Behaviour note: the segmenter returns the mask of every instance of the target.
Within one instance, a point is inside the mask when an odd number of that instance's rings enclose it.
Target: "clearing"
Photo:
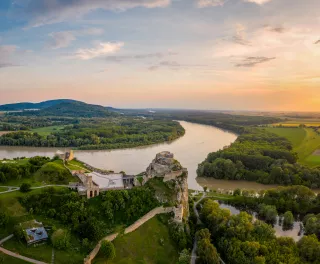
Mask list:
[[[42,136],[47,136],[51,134],[52,133],[56,132],[65,128],[65,126],[47,126],[49,127],[44,127],[33,129],[30,131],[35,132]]]
[[[320,148],[320,134],[312,128],[303,128],[297,127],[295,128],[266,128],[266,130],[276,134],[280,136],[285,137],[291,142],[293,146],[293,150],[298,153],[299,163],[312,167],[320,166],[320,155],[318,155],[316,151]]]
[[[161,219],[167,219],[166,217],[156,216],[131,233],[122,236],[118,236],[113,242],[116,250],[116,258],[112,261],[108,261],[108,264],[176,264],[178,260],[178,252],[169,235],[169,231],[167,225],[163,223]],[[97,264],[105,263],[103,256],[99,253],[92,263]]]

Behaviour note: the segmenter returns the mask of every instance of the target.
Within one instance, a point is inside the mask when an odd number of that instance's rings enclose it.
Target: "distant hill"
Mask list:
[[[108,108],[98,105],[87,104],[82,102],[76,101],[68,101],[66,102],[62,102],[40,110],[38,111],[25,111],[17,113],[13,113],[13,115],[28,116],[57,116],[62,117],[60,116],[67,117],[88,117],[86,118],[95,117],[105,117],[114,115],[118,114],[111,110],[112,108]]]
[[[79,101],[68,99],[58,99],[56,100],[51,100],[45,101],[38,103],[23,102],[19,103],[10,104],[0,105],[0,111],[19,111],[31,109],[44,109],[61,103],[72,102],[77,102]]]

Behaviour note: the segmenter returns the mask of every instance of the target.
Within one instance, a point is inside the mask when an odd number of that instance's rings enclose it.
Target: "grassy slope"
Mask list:
[[[33,132],[37,132],[38,134],[42,136],[46,136],[50,135],[50,134],[58,131],[63,129],[66,126],[51,126],[47,127],[43,127],[34,129],[32,129]]]
[[[158,217],[154,217],[135,231],[129,234],[117,238],[114,242],[116,250],[116,258],[112,261],[106,262],[109,264],[176,264],[178,259],[178,253],[169,235],[168,227],[159,220]],[[92,263],[99,264],[106,263],[102,256],[99,253],[97,257]],[[160,242],[162,238],[163,243]]]
[[[277,134],[281,136],[285,137],[292,142],[294,149],[298,154],[299,158],[299,162],[305,165],[313,167],[320,165],[320,156],[313,155],[314,151],[320,148],[320,137],[313,129],[309,128],[265,128],[269,131]]]

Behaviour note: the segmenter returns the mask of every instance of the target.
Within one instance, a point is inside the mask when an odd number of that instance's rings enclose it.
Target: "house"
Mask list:
[[[43,226],[41,222],[37,222],[36,220],[33,220],[22,223],[20,223],[20,227],[21,227],[25,237],[27,244],[27,245],[31,245],[46,241],[48,240],[48,235],[46,230]]]

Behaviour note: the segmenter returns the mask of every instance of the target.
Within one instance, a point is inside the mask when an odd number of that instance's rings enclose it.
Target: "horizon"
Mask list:
[[[38,102],[62,97],[122,109],[168,109],[218,111],[281,112],[301,112],[320,113],[320,97],[319,93],[320,75],[319,71],[320,65],[320,2],[315,0],[133,0],[99,0],[65,1],[51,0],[50,4],[43,0],[14,1],[2,0],[0,6],[0,104],[22,102]]]

